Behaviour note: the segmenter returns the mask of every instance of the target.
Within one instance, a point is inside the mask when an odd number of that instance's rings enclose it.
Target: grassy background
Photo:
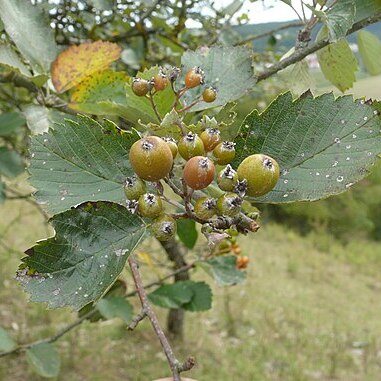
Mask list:
[[[373,381],[378,379],[381,371],[381,308],[379,271],[381,264],[381,245],[362,241],[345,247],[327,235],[311,235],[302,237],[278,225],[266,225],[252,238],[240,239],[243,253],[251,258],[247,281],[244,285],[225,288],[213,286],[215,296],[212,310],[205,313],[188,314],[186,324],[187,337],[184,343],[175,345],[177,352],[184,357],[189,354],[197,356],[198,364],[190,374],[201,381],[224,380],[280,380],[285,381],[312,380]],[[145,381],[168,374],[167,365],[148,323],[144,322],[133,332],[128,332],[120,321],[114,320],[94,324],[86,323],[60,340],[57,345],[62,357],[62,370],[58,380],[83,381],[102,381],[106,380]],[[8,329],[16,340],[26,342],[50,335],[77,317],[68,310],[46,311],[43,305],[27,303],[27,298],[13,277],[21,255],[10,248],[27,248],[37,239],[46,235],[46,228],[33,206],[24,202],[10,202],[1,207],[2,215],[8,217],[0,222],[0,236],[7,230],[7,222],[18,220],[7,232],[5,242],[9,249],[3,250],[0,259],[0,325]],[[29,370],[24,355],[0,359],[0,381],[42,380]],[[143,274],[147,280],[155,277],[149,267],[143,267]],[[198,279],[208,279],[200,269],[194,276]],[[165,311],[159,310],[160,318],[164,325]],[[151,246],[148,242],[141,250],[148,251]],[[129,290],[133,287],[127,276]]]

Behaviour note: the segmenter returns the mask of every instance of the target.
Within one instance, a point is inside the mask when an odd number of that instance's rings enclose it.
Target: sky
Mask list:
[[[291,7],[279,0],[265,0],[264,3],[261,1],[257,1],[253,3],[246,0],[242,9],[238,14],[247,12],[250,19],[250,23],[264,23],[272,21],[283,21],[296,20],[297,16],[295,12],[291,9]],[[295,9],[301,14],[301,0],[292,0],[292,3]],[[215,2],[218,4],[221,4],[222,7],[230,4],[233,0],[220,0]],[[307,0],[305,3],[310,3],[312,2]],[[310,15],[310,12],[307,12],[307,15]],[[305,7],[306,11],[309,10]]]

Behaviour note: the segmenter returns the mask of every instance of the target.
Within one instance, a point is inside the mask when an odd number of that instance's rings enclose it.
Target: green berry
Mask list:
[[[279,166],[275,159],[263,154],[255,154],[244,159],[239,166],[237,170],[238,176],[240,180],[247,180],[247,196],[257,197],[261,196],[271,191],[275,186],[279,178],[280,174]]]
[[[204,155],[204,151],[205,151],[203,143],[200,137],[197,135],[191,132],[189,132],[189,133],[181,138],[178,144],[178,151],[182,158],[186,160],[188,160],[193,157],[196,156],[200,156]]]
[[[204,197],[200,197],[196,202],[194,206],[194,212],[198,218],[205,220],[207,220],[213,217],[216,213],[216,201],[214,198]]]
[[[218,198],[217,203],[217,211],[219,215],[224,216],[233,217],[239,213],[241,209],[242,201],[241,197],[234,193],[226,193]]]
[[[235,143],[226,141],[223,142],[218,144],[213,151],[213,155],[215,156],[215,163],[220,165],[224,165],[228,164],[234,159],[235,155]]]
[[[146,187],[145,183],[141,179],[136,176],[131,176],[133,177],[127,177],[127,178],[124,184],[124,191],[127,198],[127,199],[131,200],[135,200],[139,199],[140,196],[146,192]]]
[[[162,212],[163,211],[163,207],[162,202],[160,198],[154,194],[150,193],[146,193],[141,196],[140,197],[138,201],[138,210],[141,216],[151,218],[155,218],[159,216]]]
[[[177,144],[175,139],[171,137],[163,137],[163,139],[168,145],[172,153],[173,159],[177,156],[178,150]]]
[[[171,239],[175,236],[177,229],[177,225],[175,219],[168,215],[164,214],[154,220],[150,227],[153,234],[159,241],[167,241]]]
[[[223,170],[219,172],[217,179],[217,183],[220,189],[225,191],[232,192],[235,187],[238,180],[238,175],[236,171],[232,168],[230,164],[228,164]]]
[[[207,129],[203,131],[200,135],[200,137],[203,142],[206,151],[212,151],[220,142],[220,132],[218,129],[214,128],[207,128]]]

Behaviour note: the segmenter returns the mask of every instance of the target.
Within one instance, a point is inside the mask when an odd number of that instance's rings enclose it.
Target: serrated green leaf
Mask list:
[[[326,79],[328,80],[342,92],[352,87],[356,79],[355,74],[358,68],[357,60],[346,39],[342,39],[337,42],[333,43],[318,51],[317,55],[320,67]],[[326,27],[323,27],[318,35],[317,40],[327,37],[327,32]]]
[[[24,170],[24,165],[22,157],[15,151],[11,150],[6,147],[0,147],[0,174],[10,178],[15,177],[22,173]]]
[[[27,359],[29,363],[38,374],[43,377],[50,378],[57,377],[59,373],[60,369],[60,357],[58,353],[53,345],[48,343],[40,343],[42,344],[37,344],[28,349],[26,352]]]
[[[379,39],[373,34],[367,31],[359,31],[358,34],[358,44],[359,52],[361,56],[362,60],[367,71],[372,75],[377,75],[381,73],[381,43]]]
[[[35,246],[27,251],[28,256],[24,257],[18,273],[18,278],[27,292],[31,294],[31,300],[37,302],[46,302],[51,309],[70,305],[73,309],[79,310],[90,302],[98,300],[109,288],[113,284],[124,267],[126,260],[145,234],[145,225],[140,218],[130,213],[121,205],[105,202],[92,203],[88,202],[61,214],[56,215],[51,219],[51,223],[56,233],[54,237],[41,241]]]
[[[31,154],[31,163],[29,169],[31,175],[30,181],[34,187],[38,189],[36,196],[37,200],[51,212],[55,213],[66,210],[73,206],[86,201],[96,201],[101,200],[117,202],[125,202],[125,197],[122,185],[126,177],[133,174],[128,158],[128,153],[131,146],[139,137],[136,131],[128,132],[122,132],[106,121],[103,126],[88,117],[79,116],[77,121],[66,120],[64,124],[57,124],[54,129],[45,134],[32,137],[30,150]]]
[[[180,219],[182,220],[177,220],[177,235],[187,248],[192,249],[195,245],[197,241],[198,235],[198,233],[196,227],[195,221],[188,219]]]
[[[236,265],[236,261],[237,257],[230,255],[222,255],[213,258],[207,261],[200,264],[200,266],[212,276],[218,284],[223,286],[232,285],[240,283],[244,281],[246,277],[246,273],[237,269]]]
[[[309,93],[293,102],[290,92],[280,96],[260,115],[256,109],[247,116],[241,127],[240,133],[235,141],[237,154],[233,164],[236,168],[244,158],[255,153],[265,153],[276,159],[281,166],[281,176],[274,190],[264,196],[250,200],[258,202],[278,203],[320,199],[345,191],[352,185],[366,176],[369,168],[374,164],[381,149],[380,119],[379,114],[381,107],[378,103],[369,104],[359,100],[353,101],[352,96],[345,96],[335,99],[332,93],[313,98]]]
[[[183,304],[182,308],[188,311],[196,312],[197,311],[204,311],[210,309],[212,305],[212,293],[211,289],[207,283],[203,282],[186,281],[188,287],[192,290],[193,294],[192,298],[189,303]]]
[[[186,51],[182,57],[182,71],[184,76],[189,69],[199,65],[205,73],[205,86],[215,86],[218,91],[217,97],[214,102],[208,103],[202,101],[190,109],[192,111],[199,111],[218,106],[222,106],[243,96],[254,87],[256,83],[252,66],[252,50],[244,47],[225,47],[213,46],[210,48],[201,48],[195,51]],[[186,92],[183,98],[186,104],[190,104],[195,99],[199,97],[204,88],[200,86],[196,88]]]
[[[149,300],[154,304],[161,307],[166,308],[182,308],[183,305],[190,302],[193,296],[193,291],[189,286],[187,282],[176,282],[176,283],[164,285],[160,287],[148,295]]]
[[[4,328],[0,327],[0,352],[3,351],[9,351],[13,349],[17,346],[17,343],[15,342]]]
[[[25,124],[25,119],[20,113],[16,112],[10,112],[8,113],[0,114],[0,136],[7,136],[11,135],[16,132],[19,128]]]
[[[326,18],[323,20],[327,26],[329,31],[329,40],[335,42],[341,38],[345,37],[348,31],[352,26],[354,22],[355,18],[356,9],[355,4],[355,0],[341,0],[335,2],[326,12]]]
[[[107,298],[102,299],[96,304],[97,308],[103,317],[107,319],[119,318],[123,320],[127,324],[131,322],[133,311],[133,307],[124,297],[120,296],[115,296]]]
[[[49,26],[49,19],[42,11],[40,7],[32,5],[29,1],[19,0],[0,0],[0,15],[6,31],[15,43],[19,50],[30,63],[34,70],[38,73],[49,73],[51,64],[57,55],[57,48],[54,37],[54,32]]]

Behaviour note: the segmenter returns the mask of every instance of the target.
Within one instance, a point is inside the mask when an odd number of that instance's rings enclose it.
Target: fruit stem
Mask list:
[[[149,93],[149,97],[151,105],[159,122],[161,123],[162,121],[162,119],[159,113],[158,112],[156,105],[154,101],[153,95],[154,95],[152,91],[152,89]]]

